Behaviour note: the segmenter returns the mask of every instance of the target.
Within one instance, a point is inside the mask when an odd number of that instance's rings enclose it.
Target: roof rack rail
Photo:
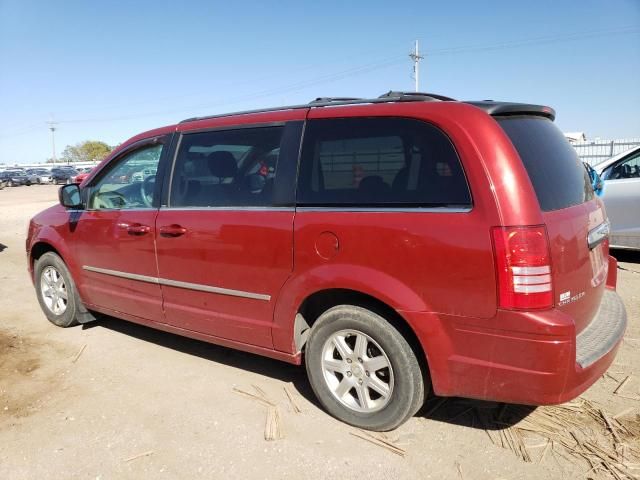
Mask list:
[[[399,99],[399,101],[423,101],[428,100],[451,101],[456,101],[455,99],[441,95],[437,94],[422,92],[416,92],[394,91],[390,91],[379,96],[378,98],[383,99],[393,99],[391,98]]]
[[[343,106],[365,104],[376,104],[392,102],[414,102],[437,101],[455,101],[454,99],[440,95],[428,93],[390,91],[377,98],[326,97],[319,97],[307,104],[285,106],[220,114],[200,117],[187,118],[179,123],[184,123],[201,120],[239,115],[262,113],[287,110],[331,106]]]
[[[364,98],[354,97],[319,97],[309,102],[309,105],[320,104],[325,104],[333,102],[343,102],[360,101],[365,100]]]

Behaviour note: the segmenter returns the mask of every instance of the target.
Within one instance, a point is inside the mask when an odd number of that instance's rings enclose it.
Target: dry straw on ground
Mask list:
[[[609,478],[620,479],[635,478],[640,472],[640,416],[635,409],[628,409],[613,415],[586,399],[580,398],[576,401],[561,405],[535,408],[513,405],[504,405],[498,407],[491,403],[485,409],[466,401],[454,399],[436,402],[427,412],[439,419],[450,421],[466,416],[473,425],[483,428],[493,444],[512,451],[524,461],[540,463],[549,458],[556,462],[561,459],[573,464],[584,463],[586,478]]]
[[[248,392],[234,386],[233,391],[238,394],[258,402],[267,407],[265,423],[264,436],[265,440],[270,441],[279,440],[284,438],[284,433],[283,424],[279,409],[275,402],[271,400],[261,388],[253,384],[254,393]]]
[[[385,449],[399,456],[404,457],[406,454],[405,450],[401,448],[390,440],[385,434],[381,433],[375,433],[359,429],[358,430],[349,432],[352,435],[359,438]]]

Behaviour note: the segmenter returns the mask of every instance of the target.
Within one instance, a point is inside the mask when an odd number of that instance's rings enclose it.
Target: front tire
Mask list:
[[[319,317],[313,326],[306,346],[305,359],[307,373],[312,387],[318,399],[329,413],[345,423],[369,430],[384,431],[395,429],[416,413],[423,404],[427,387],[425,376],[413,350],[403,335],[381,316],[364,308],[348,305],[341,305],[329,309]]]
[[[80,303],[76,287],[65,263],[58,255],[52,252],[46,252],[35,262],[34,271],[35,285],[39,303],[48,320],[55,325],[62,327],[69,327],[77,324],[76,316]]]

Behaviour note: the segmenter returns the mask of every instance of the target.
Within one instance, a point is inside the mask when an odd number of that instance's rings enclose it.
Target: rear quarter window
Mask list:
[[[550,211],[557,210],[580,204],[593,199],[594,193],[587,173],[573,148],[552,121],[543,117],[523,116],[497,118],[498,123],[507,134],[518,153],[527,171],[537,196],[542,211]]]
[[[302,206],[369,207],[379,208],[412,207],[470,207],[471,197],[460,160],[452,143],[440,129],[424,122],[406,118],[376,117],[372,118],[319,119],[309,121],[305,133],[298,184],[297,203]]]

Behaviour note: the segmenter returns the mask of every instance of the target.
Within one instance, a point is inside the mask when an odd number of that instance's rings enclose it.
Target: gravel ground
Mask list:
[[[448,415],[452,407],[497,413],[502,407],[482,402],[452,400],[446,410],[434,411],[440,399],[430,399],[424,412],[386,436],[407,452],[403,457],[352,435],[355,430],[330,418],[316,404],[302,368],[172,335],[110,318],[82,327],[60,329],[48,323],[41,312],[26,270],[24,246],[27,221],[33,214],[56,201],[56,188],[52,186],[13,187],[0,191],[0,479],[155,478],[336,479],[442,478],[481,479],[611,478],[596,467],[585,477],[590,465],[560,451],[543,454],[543,444],[527,446],[533,462],[524,462],[511,450],[494,444],[485,430],[466,414]],[[630,322],[625,341],[608,377],[604,376],[583,397],[612,415],[635,416],[640,410],[639,392],[640,382],[640,255],[620,253],[619,290],[627,306]],[[252,392],[255,384],[280,408],[284,438],[276,441],[264,441],[266,407],[233,391],[233,387]],[[283,389],[287,387],[302,411],[296,414]],[[612,392],[627,375],[629,379],[617,395]],[[638,444],[637,434],[625,439],[632,447]]]

